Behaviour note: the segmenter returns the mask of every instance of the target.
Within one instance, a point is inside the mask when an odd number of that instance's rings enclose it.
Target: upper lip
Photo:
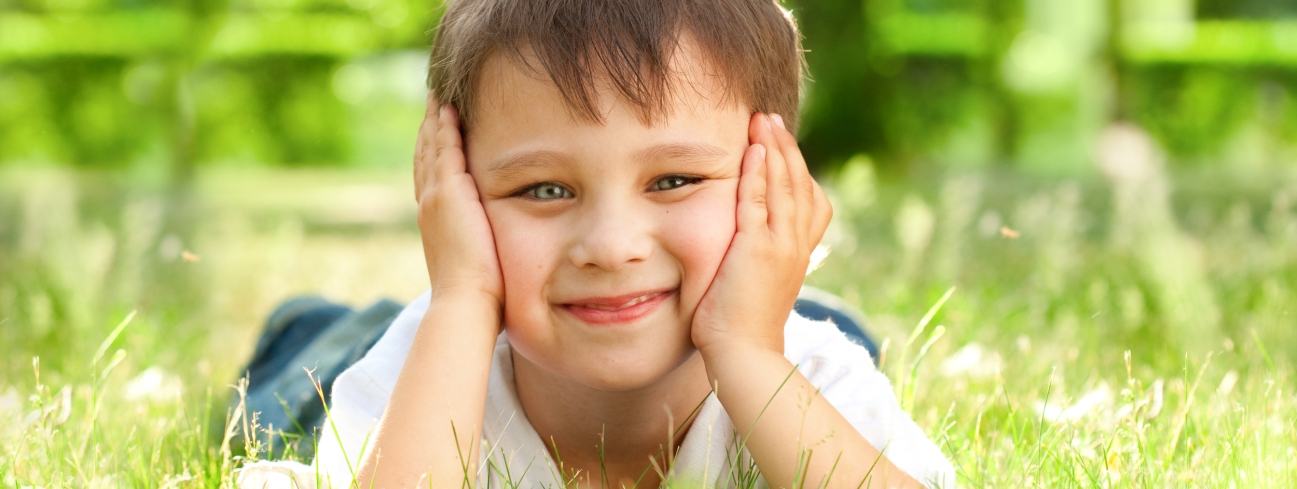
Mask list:
[[[563,301],[559,305],[568,306],[578,306],[602,308],[617,309],[628,307],[645,300],[648,300],[660,295],[671,292],[673,288],[658,289],[635,292],[613,296],[595,296]]]

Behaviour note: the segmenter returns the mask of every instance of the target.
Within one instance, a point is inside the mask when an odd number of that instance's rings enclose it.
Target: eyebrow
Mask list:
[[[543,151],[530,151],[505,155],[498,158],[488,166],[487,171],[494,173],[500,172],[509,173],[518,173],[530,167],[548,166],[562,163],[566,158],[561,152]]]
[[[634,158],[642,162],[661,161],[667,160],[702,161],[716,160],[729,155],[727,151],[710,144],[698,142],[699,143],[669,143],[656,145],[637,152]]]
[[[714,145],[699,142],[697,143],[667,143],[655,145],[636,152],[633,159],[642,162],[673,160],[678,161],[708,161],[715,160],[728,156],[728,152]],[[505,155],[498,158],[488,166],[487,171],[494,173],[517,173],[531,167],[540,167],[561,164],[569,158],[560,152],[540,150]]]

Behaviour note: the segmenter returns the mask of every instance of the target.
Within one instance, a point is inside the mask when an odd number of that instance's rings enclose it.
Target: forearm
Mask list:
[[[771,487],[857,487],[867,479],[866,487],[923,487],[917,481],[894,466],[847,421],[810,383],[781,353],[763,348],[733,348],[703,352],[709,376],[742,441],[746,436],[746,446]]]
[[[357,487],[404,488],[427,485],[430,479],[433,487],[458,487],[467,479],[474,483],[490,366],[500,318],[499,308],[491,301],[475,295],[434,296],[420,326],[377,429],[372,448],[357,476]]]

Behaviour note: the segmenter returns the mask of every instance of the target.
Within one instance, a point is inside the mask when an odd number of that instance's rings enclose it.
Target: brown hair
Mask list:
[[[689,36],[705,61],[715,68],[726,92],[755,111],[781,114],[790,130],[795,130],[803,63],[799,36],[791,15],[773,0],[451,0],[439,25],[431,54],[428,83],[440,102],[458,106],[466,124],[471,124],[480,73],[486,60],[495,53],[505,55],[525,69],[547,76],[557,87],[575,116],[589,121],[603,122],[597,105],[599,86],[611,88],[640,112],[646,124],[667,116],[675,83],[669,64],[683,34]]]

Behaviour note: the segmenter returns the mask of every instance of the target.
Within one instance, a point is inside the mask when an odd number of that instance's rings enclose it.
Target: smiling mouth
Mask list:
[[[613,297],[587,298],[565,303],[559,305],[560,309],[565,311],[586,323],[603,325],[633,322],[649,314],[674,294],[674,289],[649,292],[642,292]]]

